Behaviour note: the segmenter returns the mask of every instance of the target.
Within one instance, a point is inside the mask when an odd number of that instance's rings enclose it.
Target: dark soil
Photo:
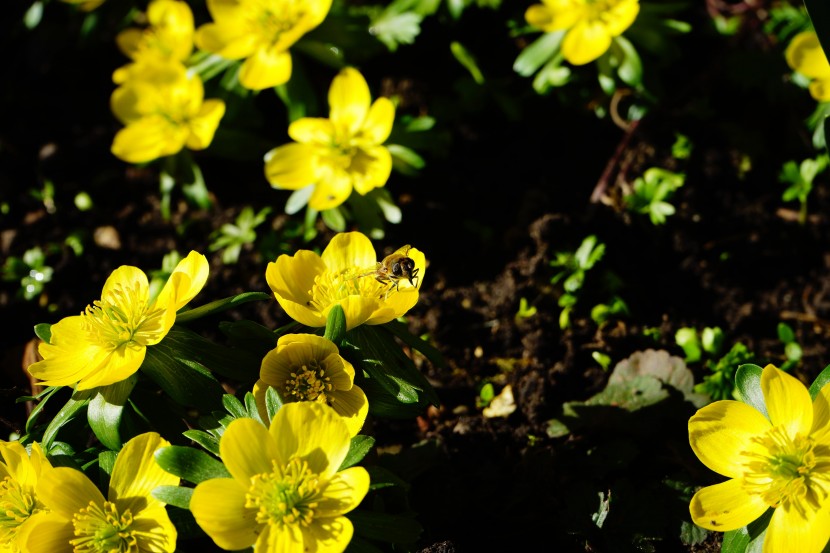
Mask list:
[[[779,321],[791,325],[805,357],[791,370],[807,384],[830,362],[826,339],[830,326],[830,191],[820,177],[810,198],[808,223],[800,225],[777,177],[783,161],[814,156],[804,121],[813,107],[806,92],[780,80],[786,71],[780,47],[759,33],[762,8],[745,15],[745,30],[730,38],[702,30],[682,64],[658,69],[661,83],[674,82],[644,119],[623,129],[590,113],[588,101],[533,93],[529,82],[509,73],[518,46],[504,39],[501,68],[484,91],[470,97],[455,67],[436,54],[434,67],[410,63],[440,31],[425,27],[421,49],[402,49],[394,59],[381,57],[366,68],[370,81],[410,92],[402,111],[428,110],[440,122],[447,141],[426,152],[427,166],[419,177],[394,176],[387,186],[403,210],[403,222],[389,226],[376,248],[387,253],[408,242],[425,252],[429,262],[418,303],[406,317],[412,333],[427,337],[446,359],[441,367],[412,354],[437,391],[441,404],[414,420],[370,420],[379,452],[401,451],[384,459],[408,477],[410,505],[424,529],[416,548],[425,552],[554,550],[559,551],[718,551],[717,534],[694,546],[681,542],[681,522],[688,521],[688,499],[677,488],[718,481],[696,460],[688,445],[686,422],[696,408],[678,396],[633,412],[614,407],[594,410],[571,435],[549,438],[548,426],[565,402],[585,400],[604,389],[608,375],[591,354],[604,352],[614,364],[641,350],[662,349],[682,358],[673,336],[680,327],[721,327],[728,347],[740,341],[754,354],[753,364],[784,364],[784,347],[775,332]],[[0,256],[19,256],[35,245],[58,244],[47,257],[55,275],[36,302],[21,299],[16,282],[4,282],[0,291],[2,318],[3,421],[6,433],[22,430],[27,408],[14,400],[31,392],[24,366],[33,359],[34,325],[77,313],[98,296],[108,273],[123,263],[154,270],[169,250],[207,252],[210,232],[235,219],[244,206],[271,206],[278,215],[287,195],[269,188],[261,174],[261,151],[244,160],[197,154],[216,207],[199,211],[174,193],[174,214],[169,222],[160,216],[156,166],[135,169],[111,157],[107,149],[118,125],[107,112],[110,70],[124,62],[113,49],[98,53],[111,35],[69,51],[44,38],[63,24],[47,19],[36,32],[11,34],[20,53],[7,61],[16,84],[3,90],[0,138],[0,197],[14,208],[0,217]],[[652,165],[686,173],[686,183],[671,200],[678,211],[659,227],[621,207],[622,190]],[[607,246],[604,258],[589,274],[567,331],[559,327],[561,286],[551,285],[555,252],[572,251],[591,233]],[[196,304],[251,290],[269,292],[264,276],[267,259],[260,246],[245,249],[237,264],[223,266],[219,253],[210,253],[211,275]],[[475,400],[485,382],[512,387],[517,409],[507,417],[484,417]],[[615,276],[629,313],[599,327],[590,317],[591,307],[609,299],[606,276]],[[275,302],[257,302],[229,314],[275,328],[289,321]],[[691,158],[679,161],[670,155],[676,132],[688,136],[693,146]],[[278,114],[262,127],[268,143],[281,144],[282,116]],[[56,186],[54,211],[31,195],[49,180]],[[95,209],[81,213],[71,205],[75,194],[83,189],[93,197]],[[84,253],[76,257],[62,240],[73,231],[85,236]],[[293,249],[325,246],[332,233],[322,226],[314,243],[291,242]],[[285,240],[291,222],[283,215],[272,217],[271,230]],[[534,317],[516,319],[521,297],[538,309]],[[608,516],[601,525],[591,518],[610,497]],[[80,52],[95,61],[80,68],[68,62]],[[703,30],[707,16],[701,7],[688,13]],[[77,83],[72,95],[55,89],[55,84]],[[278,104],[272,93],[262,93],[256,102]],[[690,364],[699,381],[704,367]]]

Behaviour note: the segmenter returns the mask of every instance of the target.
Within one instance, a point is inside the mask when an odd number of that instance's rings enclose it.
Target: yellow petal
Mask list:
[[[385,146],[361,147],[354,156],[350,169],[353,187],[359,194],[364,195],[376,188],[384,186],[390,177],[392,169],[392,155]]]
[[[271,150],[265,154],[265,176],[272,187],[287,190],[297,190],[313,184],[317,182],[316,159],[316,148],[305,144],[290,143]]]
[[[320,118],[303,117],[293,122],[289,125],[288,134],[294,141],[305,144],[313,144],[325,146],[330,146],[334,140],[334,127],[330,119]]]
[[[147,117],[135,122],[131,123],[116,133],[110,151],[118,158],[130,163],[144,163],[179,152],[184,146],[189,132],[186,127],[177,125],[171,123],[161,115]]]
[[[286,83],[290,79],[292,68],[292,61],[289,53],[276,48],[266,47],[259,47],[242,64],[239,74],[239,80],[243,87],[253,90],[261,90]]]
[[[256,48],[256,36],[246,32],[244,26],[236,26],[223,19],[223,24],[209,23],[200,26],[196,31],[194,37],[195,44],[202,50],[213,53],[230,60],[237,60],[250,56]]]
[[[105,499],[99,490],[81,471],[66,467],[58,467],[45,470],[41,474],[37,488],[37,496],[50,510],[70,520],[81,509],[87,507],[89,503],[93,502],[97,505],[103,505]]]
[[[813,402],[813,426],[810,435],[816,442],[824,444],[830,444],[830,386],[825,385],[819,392]]]
[[[343,551],[351,541],[354,531],[352,522],[344,516],[340,516],[335,518],[326,520],[325,525],[321,524],[313,524],[307,527],[302,527],[304,543],[315,543],[315,553],[338,553]]]
[[[105,358],[105,362],[97,367],[91,373],[80,380],[76,386],[76,390],[86,390],[102,386],[106,386],[124,380],[136,372],[142,364],[146,354],[146,347],[135,345],[122,345],[113,351]]]
[[[136,301],[147,303],[149,298],[149,283],[146,274],[138,268],[133,266],[122,265],[112,272],[105,282],[101,296],[105,299],[112,295],[120,295],[124,289],[137,290]]]
[[[795,36],[788,45],[785,53],[785,57],[789,66],[795,71],[810,78],[828,79],[830,76],[830,63],[822,49],[815,31],[804,31]]]
[[[317,513],[322,517],[330,517],[342,515],[352,510],[358,506],[368,492],[370,481],[369,473],[362,467],[351,467],[334,475],[331,479],[323,492],[323,496],[319,502],[319,509]]]
[[[808,390],[799,380],[771,365],[767,365],[762,372],[761,385],[764,396],[768,414],[773,426],[782,425],[786,427],[790,437],[794,437],[799,433],[806,437],[812,428],[813,418],[813,406]]]
[[[129,508],[133,516],[137,516],[143,509],[164,505],[150,495],[155,487],[163,485],[174,486],[179,485],[179,478],[163,470],[156,462],[154,454],[158,449],[171,445],[168,441],[155,432],[147,432],[130,439],[123,447],[117,456],[113,469],[109,489],[109,500],[115,502],[120,509]]]
[[[722,483],[703,488],[696,493],[690,502],[690,512],[693,522],[700,527],[716,531],[728,531],[743,527],[756,519],[770,507],[758,494],[748,494],[743,488],[739,480],[733,479]]]
[[[277,297],[277,301],[286,314],[294,320],[304,325],[315,328],[326,326],[326,316],[318,310],[309,308],[305,305],[296,303],[296,302],[279,297]]]
[[[177,529],[170,519],[164,506],[160,502],[151,506],[143,508],[138,516],[132,511],[134,518],[130,529],[135,532],[138,551],[147,551],[172,553],[176,552]]]
[[[320,364],[325,370],[330,379],[330,382],[335,390],[350,390],[353,385],[355,371],[352,364],[344,359],[336,352],[329,355],[320,357],[315,357],[320,360]]]
[[[817,78],[808,84],[808,88],[812,97],[819,102],[826,102],[830,101],[830,76],[825,76],[827,77]]]
[[[382,96],[376,100],[372,105],[360,133],[359,132],[358,140],[364,140],[366,145],[381,145],[389,136],[393,127],[395,112],[395,107],[391,100]]]
[[[788,552],[811,553],[821,553],[830,538],[830,513],[827,506],[817,512],[807,509],[812,516],[806,520],[795,509],[776,508],[766,532],[763,549],[764,553]]]
[[[354,385],[347,391],[335,390],[328,393],[334,399],[332,406],[335,410],[343,419],[347,425],[351,436],[357,435],[362,429],[368,414],[369,404],[364,391],[358,385]]]
[[[299,250],[292,256],[284,254],[280,255],[275,262],[270,262],[266,269],[266,281],[276,297],[300,304],[305,305],[311,301],[311,290],[318,275],[322,275],[326,270],[326,265],[321,256],[310,250]]]
[[[211,538],[220,547],[226,550],[241,550],[253,545],[256,541],[260,526],[255,520],[257,510],[245,508],[246,494],[247,488],[235,480],[228,478],[218,478],[201,482],[196,487],[190,500],[190,509],[197,523]]]
[[[56,513],[50,512],[39,512],[32,516],[19,528],[18,543],[22,551],[33,553],[49,553],[73,551],[69,541],[75,538],[73,525],[70,518],[66,518]]]
[[[285,404],[275,415],[269,430],[274,442],[277,446],[278,454],[275,458],[284,463],[295,456],[306,460],[312,473],[320,475],[325,480],[334,475],[347,454],[351,437],[347,426],[340,416],[330,407],[317,403],[305,401]]]
[[[611,36],[618,36],[631,26],[636,19],[640,8],[638,0],[623,0],[618,2],[611,8],[603,19],[603,21],[607,28]]]
[[[576,3],[571,0],[547,0],[543,4],[531,5],[525,13],[525,17],[529,24],[546,32],[556,31],[570,28],[580,21],[586,19],[586,6]]]
[[[535,4],[528,7],[525,13],[525,18],[528,24],[545,32],[549,32],[559,30],[554,25],[555,20],[551,12],[548,7],[542,4]]]
[[[308,344],[311,348],[313,358],[318,359],[324,359],[333,353],[337,354],[339,350],[335,344],[329,339],[313,334],[285,334],[279,338],[277,343],[278,349],[293,344]]]
[[[192,150],[201,150],[207,148],[211,143],[221,120],[225,112],[225,104],[222,100],[214,99],[204,101],[197,116],[189,120],[189,125],[190,133],[187,139],[186,146]]]
[[[749,448],[753,438],[763,434],[771,428],[770,422],[758,411],[749,405],[737,401],[726,400],[715,402],[704,407],[691,417],[688,424],[690,445],[701,462],[712,470],[727,477],[736,478],[743,474],[745,458],[740,454]]]
[[[90,337],[85,325],[83,316],[73,316],[62,319],[51,327],[51,343],[41,342],[37,348],[43,360],[30,364],[27,370],[34,377],[40,380],[47,386],[58,386],[71,385],[76,383],[98,369],[106,360],[110,352],[98,344],[90,342]]]
[[[120,51],[126,55],[129,59],[135,59],[144,36],[144,32],[140,29],[136,28],[129,28],[120,32],[116,37],[116,44]]]
[[[352,176],[346,171],[338,167],[329,166],[326,170],[319,171],[318,182],[309,200],[308,206],[318,211],[322,211],[335,208],[347,200],[351,193],[353,188],[352,183]]]
[[[231,475],[243,486],[250,486],[250,478],[259,474],[266,474],[272,472],[272,459],[277,458],[277,448],[266,427],[252,419],[241,418],[231,422],[220,440],[220,455]]]
[[[158,308],[170,308],[175,312],[182,308],[194,298],[205,285],[209,272],[209,263],[205,256],[195,251],[191,251],[187,256],[178,263],[153,304]]]
[[[400,317],[410,310],[417,302],[419,298],[418,291],[410,287],[405,289],[402,287],[399,291],[390,293],[386,299],[382,302],[381,308],[376,310],[369,319],[365,320],[365,324],[373,325],[384,324]]]
[[[270,421],[268,414],[266,403],[266,394],[267,390],[270,386],[260,378],[254,385],[252,391],[257,406],[257,410],[260,417],[267,425]]]
[[[338,302],[345,314],[348,331],[366,322],[377,315],[379,304],[379,300],[374,297],[367,297],[351,295]],[[325,317],[334,305],[328,307],[324,313]]]
[[[371,241],[366,235],[356,231],[336,234],[325,248],[321,255],[322,260],[327,268],[334,273],[345,271],[359,267],[367,267],[374,266],[378,261],[376,253]]]
[[[611,36],[606,26],[598,22],[581,21],[569,30],[563,41],[561,50],[564,57],[567,61],[575,65],[583,65],[595,60],[607,51],[611,44]]]
[[[371,99],[369,88],[363,76],[356,69],[348,67],[342,70],[334,79],[329,90],[328,99],[330,110],[330,119],[339,133],[345,136],[355,136],[362,126],[367,116],[370,107]]]

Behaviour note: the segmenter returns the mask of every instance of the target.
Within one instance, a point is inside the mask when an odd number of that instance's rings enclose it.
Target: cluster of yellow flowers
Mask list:
[[[786,60],[791,69],[809,79],[808,87],[811,95],[814,99],[820,102],[830,101],[830,65],[820,43],[815,31],[809,30],[797,34],[788,45],[785,54]]]
[[[198,524],[221,548],[237,551],[256,544],[257,550],[303,551],[343,551],[352,538],[353,526],[344,515],[358,506],[369,489],[369,475],[362,466],[338,470],[347,454],[351,438],[361,431],[368,412],[368,398],[354,382],[355,370],[331,340],[314,334],[285,334],[261,362],[260,377],[253,390],[262,420],[268,421],[265,397],[268,387],[274,387],[285,404],[276,413],[267,428],[253,419],[235,419],[221,436],[220,455],[232,478],[212,478],[196,485],[189,506]],[[0,442],[0,503],[6,516],[0,518],[0,545],[11,551],[87,551],[175,551],[176,533],[163,504],[150,493],[158,486],[179,486],[179,479],[158,467],[153,454],[170,443],[152,431],[129,440],[117,455],[106,499],[82,472],[66,467],[52,467],[36,442],[27,450],[18,442]],[[51,339],[38,347],[43,360],[29,366],[29,372],[48,386],[73,385],[80,390],[121,382],[139,371],[148,348],[162,341],[174,324],[177,311],[190,302],[206,284],[209,268],[206,256],[193,251],[179,263],[156,298],[151,298],[147,275],[137,267],[123,266],[114,271],[105,284],[100,298],[79,315],[68,317],[51,326]],[[282,255],[267,267],[267,281],[277,301],[293,319],[310,327],[325,327],[329,311],[338,307],[344,311],[347,328],[385,323],[401,316],[416,304],[426,265],[425,255],[414,247],[406,250],[418,280],[392,283],[366,276],[366,267],[377,267],[377,256],[369,238],[355,231],[336,235],[321,254],[302,249],[292,256]]]

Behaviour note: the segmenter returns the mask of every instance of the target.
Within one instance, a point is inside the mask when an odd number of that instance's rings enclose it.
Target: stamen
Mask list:
[[[103,345],[111,351],[123,346],[142,347],[159,335],[162,329],[162,321],[165,311],[161,309],[150,310],[147,289],[136,283],[131,286],[115,286],[106,296],[87,307],[84,313],[86,329],[92,341]]]
[[[7,476],[0,483],[0,547],[9,546],[13,541],[16,535],[18,527],[32,515],[44,509],[42,505],[30,490],[26,490],[16,481]]]
[[[90,501],[89,505],[75,514],[72,521],[76,538],[69,541],[74,548],[74,553],[137,553],[141,551],[159,551],[164,550],[168,537],[155,528],[148,531],[133,528],[134,518],[129,509],[119,513],[115,504],[106,500],[102,507]]]
[[[246,508],[257,509],[256,520],[259,524],[309,526],[313,521],[320,497],[320,483],[316,474],[312,473],[306,461],[293,457],[285,467],[280,467],[273,463],[273,472],[266,474],[259,474],[251,478],[251,485],[246,496]]]
[[[290,374],[290,378],[285,380],[285,393],[288,397],[292,397],[300,401],[317,401],[325,403],[330,403],[326,394],[334,389],[331,379],[326,373],[325,367],[321,366],[316,360],[312,360],[308,364],[304,364],[299,367],[294,369]]]

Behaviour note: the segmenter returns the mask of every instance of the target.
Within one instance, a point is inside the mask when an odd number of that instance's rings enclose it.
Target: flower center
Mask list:
[[[91,501],[87,507],[82,509],[74,515],[72,521],[75,538],[70,541],[75,553],[136,553],[140,550],[162,550],[157,548],[164,547],[164,536],[133,528],[133,516],[129,509],[120,514],[115,505],[107,500],[102,507]]]
[[[162,318],[165,313],[164,309],[151,309],[148,303],[147,290],[135,282],[132,286],[115,286],[106,296],[87,307],[85,313],[86,329],[94,342],[102,345],[111,351],[124,347],[143,347],[160,336],[163,330]]]
[[[321,495],[321,486],[317,475],[312,473],[306,461],[292,458],[285,467],[278,467],[275,460],[272,473],[254,475],[251,480],[251,485],[246,495],[246,508],[257,509],[256,520],[259,524],[302,526],[307,527],[312,523]]]
[[[327,307],[337,303],[350,296],[359,296],[376,299],[383,296],[382,291],[384,287],[374,279],[374,266],[364,269],[352,268],[338,272],[327,271],[315,277],[314,283],[310,292],[311,298],[309,305],[322,311]]]
[[[333,387],[330,377],[326,375],[325,368],[319,364],[316,360],[313,360],[296,368],[290,373],[290,377],[285,382],[285,392],[287,397],[293,397],[300,401],[316,401],[330,404],[334,399],[327,396],[327,392],[333,391]]]
[[[278,44],[283,34],[294,28],[305,14],[306,8],[305,3],[301,0],[262,0],[251,3],[247,16],[248,26],[252,33],[260,37],[261,41],[273,46]],[[286,47],[291,45],[287,43]]]
[[[751,450],[741,452],[746,459],[744,463],[743,486],[746,491],[752,494],[760,494],[771,507],[781,506],[788,510],[792,508],[806,518],[810,513],[819,509],[830,493],[830,447],[815,442],[812,438],[798,434],[794,437],[790,437],[783,426],[776,426],[761,436],[754,438]]]
[[[26,490],[16,481],[7,476],[0,483],[0,547],[15,547],[14,542],[18,527],[30,517],[37,512],[44,510],[42,505],[30,490]]]

